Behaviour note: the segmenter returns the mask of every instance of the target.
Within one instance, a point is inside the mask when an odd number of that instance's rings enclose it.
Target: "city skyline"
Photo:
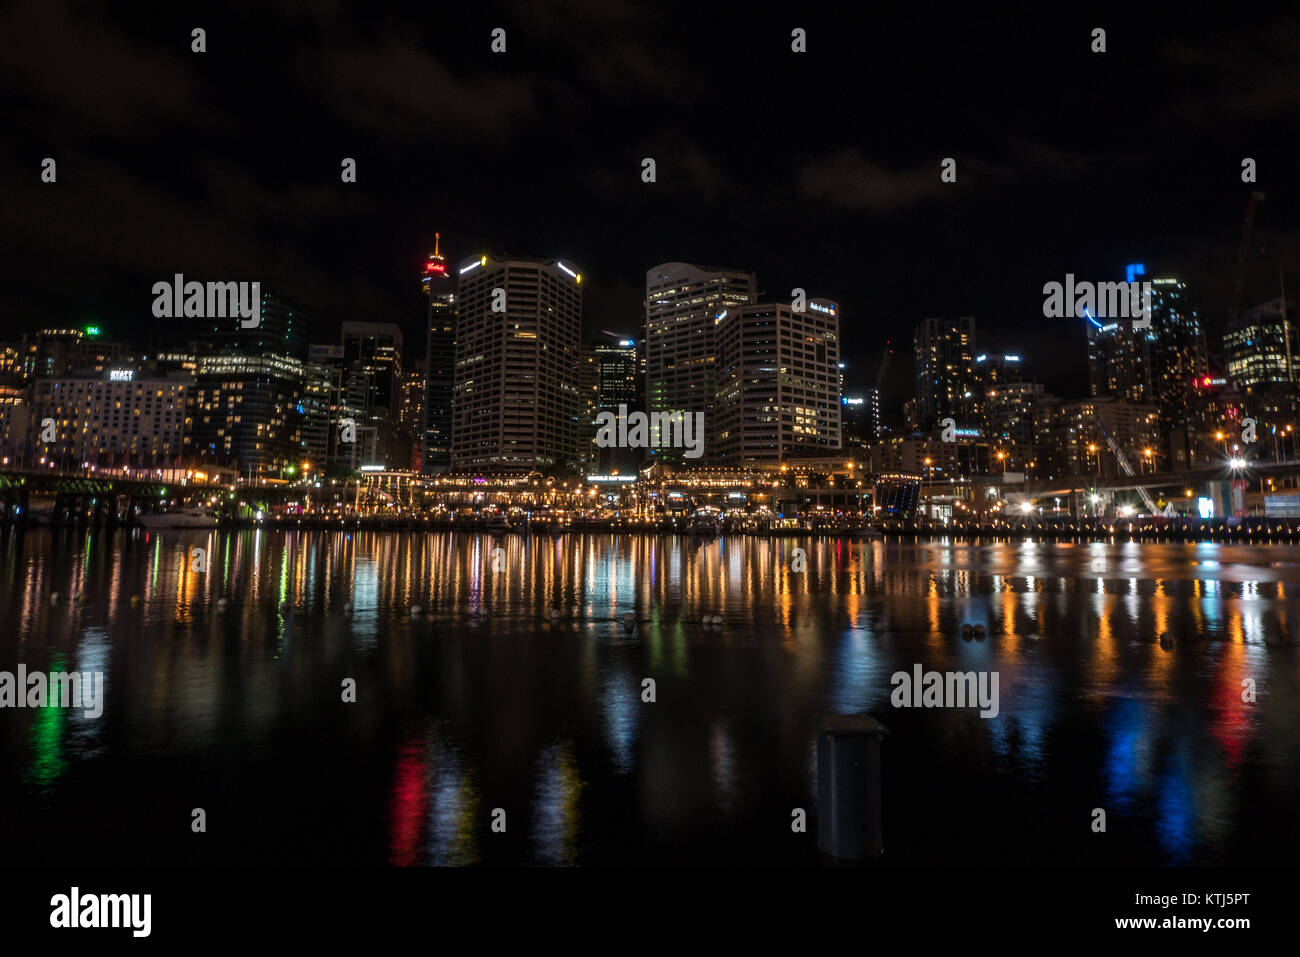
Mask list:
[[[259,14],[255,30],[240,7],[213,13],[204,61],[176,49],[192,27],[178,12],[147,23],[124,13],[71,23],[61,7],[20,22],[29,47],[0,61],[17,80],[4,171],[13,181],[6,258],[15,267],[0,291],[0,310],[43,326],[100,324],[156,350],[166,329],[146,318],[150,285],[177,272],[206,279],[249,277],[297,295],[305,311],[327,331],[349,319],[398,323],[412,343],[423,333],[421,291],[410,282],[440,231],[449,257],[552,254],[584,265],[587,331],[637,322],[645,267],[666,258],[733,265],[761,276],[763,299],[778,302],[798,286],[839,301],[855,324],[844,370],[853,393],[868,388],[891,326],[925,317],[973,315],[999,341],[1008,335],[1070,394],[1082,394],[1087,370],[1057,359],[1060,338],[1082,344],[1087,330],[1040,317],[1041,285],[1070,273],[1102,279],[1135,261],[1187,279],[1212,336],[1228,322],[1248,194],[1263,190],[1244,272],[1244,302],[1266,303],[1300,257],[1300,199],[1278,178],[1294,148],[1291,124],[1282,123],[1295,80],[1283,67],[1297,24],[1249,12],[1208,32],[1200,15],[1130,11],[1113,25],[1105,56],[1090,51],[1084,25],[1047,23],[1016,10],[985,14],[977,24],[939,19],[923,31],[934,59],[902,96],[876,97],[921,29],[902,13],[837,11],[832,21],[810,11],[808,57],[776,57],[758,82],[729,66],[733,57],[788,48],[790,24],[762,15],[701,21],[697,36],[682,40],[662,16],[577,1],[510,16],[507,53],[490,53],[490,13],[446,10],[435,28],[396,10],[364,25],[329,8]],[[714,100],[758,104],[758,121],[782,126],[789,144],[772,153],[749,149],[757,129],[713,135],[709,124]],[[62,36],[84,36],[78,71],[101,82],[77,91],[39,85],[45,66],[66,61]],[[228,62],[232,35],[252,68],[215,83],[204,67]],[[144,63],[172,82],[145,93],[116,80]],[[850,91],[872,119],[843,124],[831,89]],[[1136,113],[1147,118],[1142,140],[1113,136],[1113,117]],[[263,131],[257,152],[233,147],[225,131],[240,124]],[[896,367],[886,375],[887,418],[897,414],[906,375]],[[1006,75],[1003,61],[1039,69],[1048,81],[1027,88]],[[292,102],[317,102],[328,121],[304,130]],[[980,69],[959,71],[942,64],[965,50],[979,50]],[[59,161],[58,183],[42,183],[32,155]],[[480,175],[496,184],[490,200],[457,187]],[[524,146],[528,162],[511,166],[493,147]],[[904,124],[914,134],[904,146],[875,134]],[[1242,157],[1258,163],[1258,184],[1241,183]],[[561,9],[569,31],[560,38],[543,27]],[[356,183],[340,182],[340,161],[357,161]],[[658,160],[657,182],[640,179],[645,157]],[[908,113],[920,101],[936,113],[918,125]],[[956,183],[939,179],[944,158],[956,159]],[[71,120],[82,130],[74,141],[59,132]],[[721,31],[730,40],[721,54],[712,40]]]
[[[724,6],[603,0],[358,5],[332,0],[119,5],[105,0],[13,0],[0,6],[0,179],[0,809],[15,893],[2,897],[7,930],[100,941],[258,935],[294,941],[420,926],[421,939],[461,941],[473,916],[500,914],[538,941],[632,929],[629,877],[721,873],[743,880],[796,870],[855,899],[782,900],[766,910],[843,929],[866,898],[871,929],[911,937],[1040,939],[1146,929],[1266,931],[1300,838],[1289,822],[1300,780],[1300,196],[1291,176],[1300,139],[1300,10],[1172,6]],[[545,868],[591,868],[621,903],[582,909],[570,878],[548,899]],[[992,869],[996,880],[939,906],[923,890]],[[528,874],[529,891],[496,894],[506,869]]]

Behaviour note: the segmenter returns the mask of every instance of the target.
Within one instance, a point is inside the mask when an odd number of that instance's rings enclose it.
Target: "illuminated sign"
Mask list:
[[[621,347],[634,347],[635,343],[633,339],[625,339],[619,341],[618,345]]]
[[[845,405],[861,405],[865,402],[864,398],[856,398],[844,397],[841,402]]]
[[[566,266],[561,262],[557,262],[556,266],[571,277],[576,279],[578,278],[578,274]]]
[[[968,428],[957,428],[954,433],[955,435],[965,437],[979,437],[981,433],[980,429]]]
[[[1136,276],[1145,275],[1145,268],[1144,264],[1131,264],[1126,267],[1126,282],[1133,283]]]
[[[360,470],[364,472],[378,472],[384,470],[385,466],[381,464],[371,464],[369,465],[364,465],[360,466]]]
[[[1019,362],[1021,358],[1017,355],[1004,355],[1004,361],[1011,362]]]
[[[99,327],[91,325],[86,327],[85,333],[90,336],[97,336],[101,333]]]
[[[619,483],[623,484],[635,482],[637,477],[633,475],[587,475],[587,481],[593,483]]]
[[[816,302],[809,303],[812,310],[830,315],[834,315],[835,311],[834,307],[822,305]]]
[[[111,381],[133,381],[134,370],[110,370],[109,377]]]

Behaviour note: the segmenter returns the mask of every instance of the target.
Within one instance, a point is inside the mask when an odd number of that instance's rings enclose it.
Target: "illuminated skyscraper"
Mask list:
[[[922,429],[933,429],[943,418],[952,417],[962,426],[972,415],[974,393],[972,364],[975,355],[976,323],[972,316],[954,319],[926,318],[917,326],[914,335],[914,347],[917,400],[916,416]]]
[[[1191,447],[1196,398],[1195,383],[1207,373],[1206,341],[1197,314],[1188,301],[1186,284],[1174,277],[1143,280],[1151,284],[1151,315],[1145,319],[1100,316],[1088,319],[1089,367],[1091,392],[1094,397],[1112,397],[1132,403],[1156,405],[1160,411],[1161,450],[1175,463],[1186,461]]]
[[[796,312],[786,303],[731,306],[717,326],[718,391],[714,409],[714,427],[706,420],[705,461],[718,466],[777,466],[791,458],[822,456],[841,449],[841,414],[838,304],[826,299],[808,300],[806,311]]]
[[[435,233],[435,250],[426,261],[421,282],[427,301],[427,335],[423,446],[421,454],[421,471],[426,474],[444,472],[451,467],[454,380],[455,368],[456,282],[445,259],[439,252],[440,234]]]
[[[1289,387],[1297,383],[1296,365],[1300,358],[1298,354],[1294,307],[1290,304],[1284,317],[1283,300],[1279,298],[1249,309],[1223,333],[1223,343],[1229,375],[1239,390],[1247,393]]]
[[[403,442],[399,421],[402,392],[402,354],[403,338],[400,328],[390,323],[344,322],[342,331],[344,404],[355,412],[358,441],[366,451],[359,465],[382,464],[392,468],[408,468],[410,464],[409,444]]]
[[[466,261],[458,270],[452,463],[455,470],[577,469],[580,414],[579,376],[582,310],[581,275],[572,267],[560,260],[494,259],[485,256]]]
[[[239,318],[211,318],[196,343],[195,404],[191,447],[199,454],[222,460],[234,459],[246,477],[286,478],[303,459],[303,424],[307,411],[304,399],[307,348],[303,334],[304,318],[298,309],[263,287],[258,326],[244,329]]]
[[[644,382],[637,343],[634,339],[606,332],[600,334],[584,355],[584,369],[588,370],[583,383],[585,405],[583,425],[579,435],[581,448],[590,450],[590,467],[604,475],[617,471],[625,475],[642,465],[644,454],[643,449],[603,448],[593,447],[596,431],[595,416],[603,409],[617,413],[620,405],[632,410],[641,409],[641,388]]]
[[[729,309],[757,301],[757,280],[752,272],[700,267],[673,261],[647,270],[645,307],[646,411],[688,414],[704,412],[706,435],[714,433],[710,421],[717,389],[715,327],[725,319]],[[656,456],[680,464],[683,460],[680,450],[666,449]]]

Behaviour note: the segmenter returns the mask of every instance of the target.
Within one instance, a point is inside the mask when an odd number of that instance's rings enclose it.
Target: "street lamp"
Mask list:
[[[1100,457],[1098,453],[1098,448],[1096,444],[1090,443],[1088,446],[1088,451],[1096,456],[1097,474],[1100,478]]]

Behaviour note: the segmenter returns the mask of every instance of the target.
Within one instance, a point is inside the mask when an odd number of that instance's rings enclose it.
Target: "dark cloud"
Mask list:
[[[309,83],[318,76],[327,82],[321,98],[332,102],[335,109],[359,128],[381,130],[390,137],[425,137],[431,128],[445,131],[504,134],[536,105],[533,89],[527,79],[494,72],[472,77],[459,76],[442,63],[410,42],[391,40],[381,46],[331,50],[304,63],[303,80]]]
[[[104,29],[102,24],[75,13],[64,0],[38,0],[13,4],[0,12],[0,65],[11,93],[16,87],[48,107],[65,113],[67,121],[102,129],[118,129],[157,117],[196,118],[195,99],[197,84],[190,64],[182,56],[180,50],[189,51],[189,32],[179,35],[172,53],[146,48],[124,33]]]
[[[863,157],[858,149],[843,149],[823,159],[814,162],[800,170],[797,175],[799,188],[809,197],[849,209],[887,210],[911,206],[936,194],[943,185],[940,181],[939,157],[932,164],[901,170],[887,169]]]

